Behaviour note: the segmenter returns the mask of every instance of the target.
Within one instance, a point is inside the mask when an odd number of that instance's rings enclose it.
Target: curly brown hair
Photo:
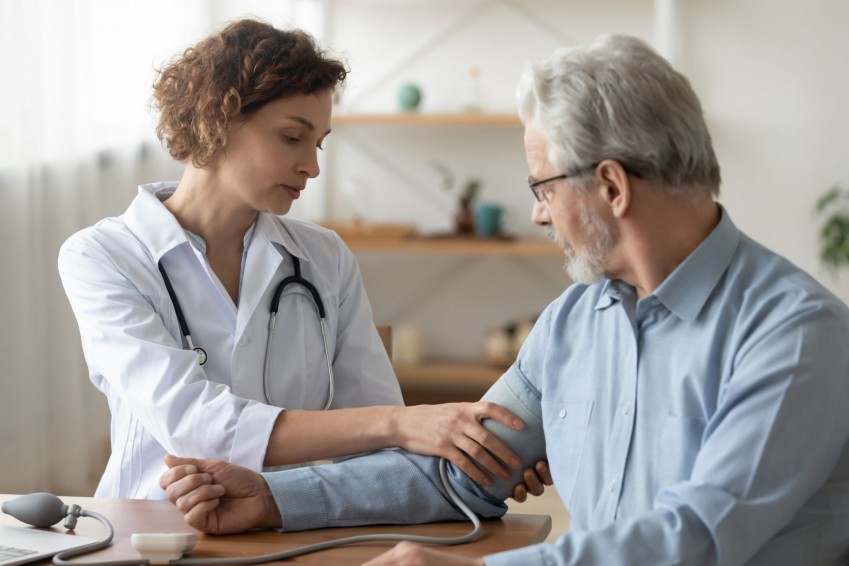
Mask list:
[[[228,132],[233,117],[252,114],[268,103],[286,97],[334,91],[343,85],[348,72],[343,62],[327,56],[308,33],[300,30],[280,30],[260,21],[245,19],[230,23],[221,30],[187,49],[160,69],[153,85],[152,106],[160,112],[156,133],[173,158],[182,161],[190,159],[195,166],[204,167],[226,145]]]

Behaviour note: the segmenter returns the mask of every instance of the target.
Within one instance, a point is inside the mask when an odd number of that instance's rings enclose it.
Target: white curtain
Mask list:
[[[104,217],[121,213],[135,194],[138,183],[178,178],[182,165],[170,161],[153,134],[154,118],[147,106],[155,67],[229,20],[251,14],[280,27],[299,25],[321,36],[321,3],[317,0],[271,0],[244,2],[220,0],[149,0],[145,2],[96,0],[0,0],[0,463],[0,492],[52,491],[69,495],[91,495],[108,456],[109,416],[104,397],[89,384],[76,325],[55,269],[58,247],[72,233]]]

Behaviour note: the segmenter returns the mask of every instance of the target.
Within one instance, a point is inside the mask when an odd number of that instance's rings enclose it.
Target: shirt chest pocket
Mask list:
[[[327,357],[318,308],[311,293],[297,284],[290,284],[281,295],[273,336],[268,354],[268,384],[274,404],[293,409],[323,409],[329,389],[328,356],[332,364],[334,355],[337,324],[337,302],[335,296],[321,295],[325,311],[325,322],[327,338]]]
[[[565,403],[543,403],[543,419],[546,438],[546,449],[554,481],[562,500],[569,507],[583,456],[593,409],[594,401],[585,400]]]

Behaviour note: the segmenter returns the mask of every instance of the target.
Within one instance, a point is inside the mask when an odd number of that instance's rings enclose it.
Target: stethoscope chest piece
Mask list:
[[[207,353],[203,348],[198,346],[193,348],[193,351],[197,354],[200,366],[204,366],[208,359]]]

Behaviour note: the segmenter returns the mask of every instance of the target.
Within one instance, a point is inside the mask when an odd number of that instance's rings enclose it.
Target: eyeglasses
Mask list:
[[[528,186],[531,191],[538,202],[544,202],[547,198],[547,193],[540,189],[541,186],[554,181],[564,179],[576,177],[593,170],[598,166],[600,162],[581,168],[569,174],[561,174],[537,181],[533,181],[531,177],[528,177]],[[642,175],[632,167],[622,164],[623,170],[629,175],[638,179],[642,179]]]
[[[546,193],[538,187],[554,181],[578,176],[596,168],[598,163],[595,164],[581,168],[573,173],[556,175],[548,178],[536,181],[532,181],[531,177],[528,178],[528,186],[531,191],[538,202],[544,202],[546,199]]]

